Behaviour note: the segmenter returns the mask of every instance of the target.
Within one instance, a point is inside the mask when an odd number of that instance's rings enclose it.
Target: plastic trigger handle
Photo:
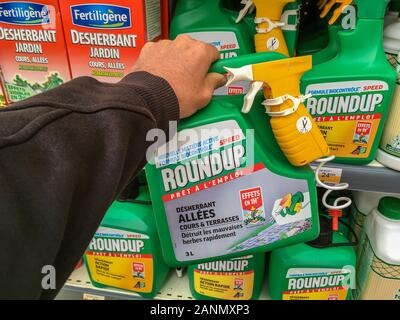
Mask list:
[[[321,14],[320,15],[321,18],[325,18],[334,5],[335,5],[336,1],[337,0],[329,0],[329,1],[325,6]]]
[[[325,6],[328,1],[329,0],[319,0],[317,4],[317,5],[320,11],[321,10],[322,10],[324,6]]]
[[[242,10],[241,9],[238,16],[235,22],[238,23],[244,18],[251,9],[253,5],[253,1],[251,0],[242,0],[241,3],[246,5],[244,7]]]
[[[334,11],[332,16],[328,23],[331,25],[335,23],[340,16],[342,14],[346,7],[352,3],[352,0],[338,0],[337,2],[342,4],[335,10]]]
[[[241,112],[246,114],[246,113],[250,112],[251,109],[254,102],[254,100],[258,92],[263,88],[264,84],[264,82],[260,81],[255,81],[251,83],[250,89],[246,95],[245,94],[243,106]]]
[[[227,87],[236,82],[241,81],[253,81],[253,72],[252,65],[248,65],[240,68],[232,68],[224,67],[224,68],[228,74],[228,77],[226,85]]]

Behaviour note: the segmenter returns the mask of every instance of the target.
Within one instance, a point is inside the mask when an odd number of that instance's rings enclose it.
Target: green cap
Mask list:
[[[390,219],[396,220],[400,220],[400,200],[399,198],[391,197],[385,197],[380,200],[378,207],[378,210],[381,214]]]

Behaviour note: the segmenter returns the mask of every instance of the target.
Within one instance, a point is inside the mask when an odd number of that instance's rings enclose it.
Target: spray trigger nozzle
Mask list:
[[[258,92],[263,88],[264,84],[264,82],[260,81],[255,81],[251,83],[250,91],[249,89],[248,93],[245,95],[244,99],[244,103],[241,112],[246,114],[246,113],[250,112],[251,109],[254,102],[254,100]]]
[[[229,86],[234,83],[240,81],[252,81],[253,79],[253,70],[251,65],[247,65],[240,68],[232,68],[224,67],[224,68],[228,74],[226,86]]]
[[[254,9],[254,5],[252,0],[242,0],[240,3],[246,5],[240,11],[238,16],[235,22],[238,23],[250,12],[252,12]]]

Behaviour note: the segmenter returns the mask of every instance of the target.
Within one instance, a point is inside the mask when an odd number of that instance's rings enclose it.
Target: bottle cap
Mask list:
[[[378,211],[384,216],[390,219],[395,220],[400,220],[400,200],[399,198],[391,197],[385,197],[380,200],[378,207]]]

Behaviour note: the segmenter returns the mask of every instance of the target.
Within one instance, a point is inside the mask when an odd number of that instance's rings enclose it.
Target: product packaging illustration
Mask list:
[[[57,0],[44,0],[39,2],[21,1],[0,1],[0,64],[3,75],[3,86],[7,95],[8,102],[16,102],[53,88],[71,79],[68,62],[61,19]]]
[[[159,39],[162,35],[161,10],[160,0],[135,1],[109,0],[99,3],[81,0],[64,0],[60,2],[63,23],[66,34],[66,40],[70,61],[72,74],[74,78],[81,76],[91,76],[103,82],[117,82],[126,75],[130,73],[142,47],[146,42]]]

